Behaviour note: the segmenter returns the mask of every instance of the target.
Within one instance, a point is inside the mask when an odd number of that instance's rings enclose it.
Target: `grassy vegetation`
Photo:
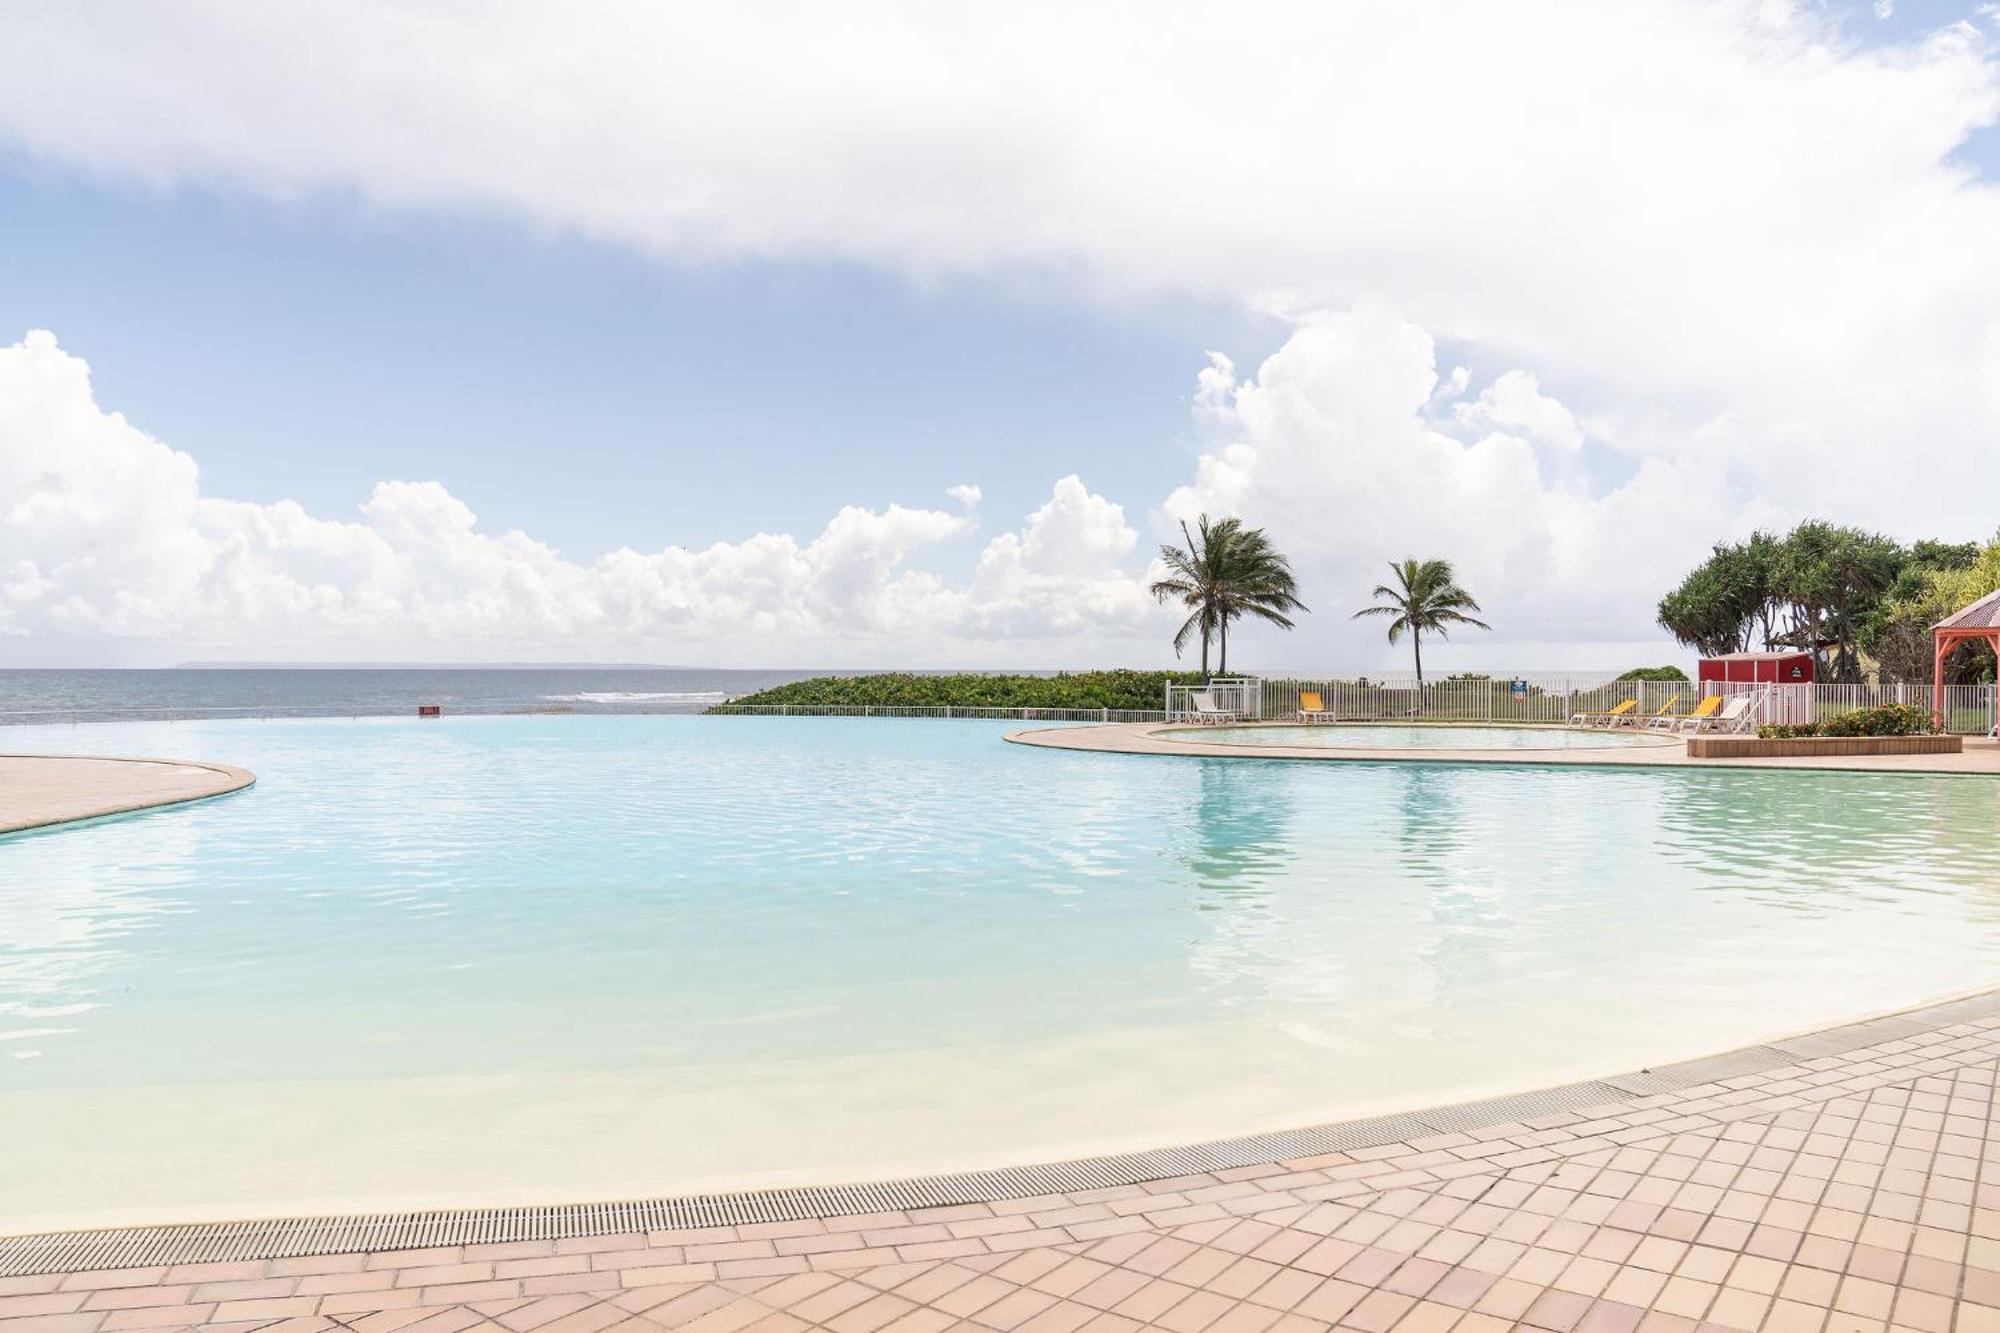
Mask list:
[[[1161,709],[1166,684],[1199,684],[1199,673],[1116,670],[1042,676],[983,674],[947,675],[888,674],[807,679],[746,695],[725,706],[846,706],[1139,709]]]

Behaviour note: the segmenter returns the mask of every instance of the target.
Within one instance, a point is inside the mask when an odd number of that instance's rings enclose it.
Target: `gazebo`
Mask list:
[[[1944,670],[1947,657],[1959,644],[1969,641],[1985,641],[1994,645],[1996,653],[2000,653],[2000,589],[1977,600],[1934,625],[1934,680],[1932,700],[1934,717],[1939,726],[1943,726],[1945,717],[1945,687]]]

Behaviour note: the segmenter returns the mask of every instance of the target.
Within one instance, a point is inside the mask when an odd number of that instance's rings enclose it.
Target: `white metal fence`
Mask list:
[[[1323,711],[1342,719],[1360,721],[1409,720],[1558,725],[1579,713],[1604,713],[1632,700],[1639,715],[1684,714],[1697,706],[1704,693],[1756,692],[1752,722],[1808,722],[1879,704],[1904,704],[1930,709],[1932,702],[1929,684],[1761,686],[1699,682],[1574,680],[1558,677],[1427,680],[1420,685],[1413,679],[1271,679],[1261,682],[1259,716],[1272,721],[1297,716],[1303,693],[1318,693]],[[1992,685],[1948,685],[1942,703],[1946,730],[1966,734],[1989,734],[1996,723],[1996,690]]]
[[[1168,720],[1198,720],[1205,716],[1227,714],[1248,722],[1263,719],[1267,682],[1251,677],[1232,678],[1215,678],[1205,685],[1168,685],[1164,694],[1165,714]]]
[[[1191,718],[1190,694],[1205,690],[1218,708],[1249,720],[1284,721],[1298,716],[1303,693],[1317,692],[1323,712],[1352,721],[1407,720],[1561,725],[1578,713],[1604,713],[1631,699],[1639,714],[1684,714],[1696,706],[1703,693],[1752,692],[1756,697],[1750,722],[1807,722],[1882,703],[1932,707],[1929,684],[1754,686],[1739,684],[1646,681],[1627,682],[1536,676],[1509,678],[1436,680],[1344,678],[1220,679],[1207,686],[1170,686],[1161,709],[847,705],[713,705],[706,712],[744,715],[978,719],[1065,722],[1153,722]],[[415,710],[407,702],[384,702],[379,705],[99,708],[0,710],[0,724],[73,723],[121,720],[176,721],[209,718],[316,718],[408,715]],[[1993,685],[1948,685],[1941,707],[1946,730],[1962,734],[1990,734],[2000,719],[2000,700]],[[570,709],[447,705],[446,711],[467,714],[566,712]],[[634,707],[587,710],[591,713],[685,711]]]
[[[724,704],[706,708],[707,714],[806,717],[862,717],[976,719],[1074,722],[1140,722],[1165,720],[1166,714],[1157,709],[1018,707],[850,705],[758,705]]]

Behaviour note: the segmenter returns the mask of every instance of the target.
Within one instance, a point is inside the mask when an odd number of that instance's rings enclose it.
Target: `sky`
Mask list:
[[[1606,669],[1686,658],[1654,624],[1654,603],[1713,543],[1819,516],[1913,538],[1985,539],[2000,526],[2000,7],[1970,0],[1386,6],[1177,6],[780,5],[211,3],[39,6],[11,15],[0,72],[0,665],[152,665],[198,660],[603,661],[793,667],[1168,665],[1175,616],[1146,593],[1158,546],[1198,513],[1241,515],[1291,556],[1310,612],[1291,634],[1251,627],[1232,637],[1238,663],[1258,670],[1387,670],[1406,660],[1358,610],[1392,558],[1449,557],[1495,627],[1425,652],[1439,669]]]

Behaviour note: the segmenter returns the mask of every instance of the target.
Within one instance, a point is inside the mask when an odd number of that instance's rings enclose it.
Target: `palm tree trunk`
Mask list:
[[[1219,632],[1220,638],[1220,658],[1218,668],[1218,675],[1227,676],[1227,627],[1228,621],[1226,617],[1222,621]]]
[[[1202,647],[1201,674],[1205,682],[1209,675],[1209,665],[1210,631],[1204,626],[1202,634]]]
[[[1415,661],[1417,684],[1421,687],[1423,680],[1421,657],[1421,631],[1412,631],[1412,639]]]

